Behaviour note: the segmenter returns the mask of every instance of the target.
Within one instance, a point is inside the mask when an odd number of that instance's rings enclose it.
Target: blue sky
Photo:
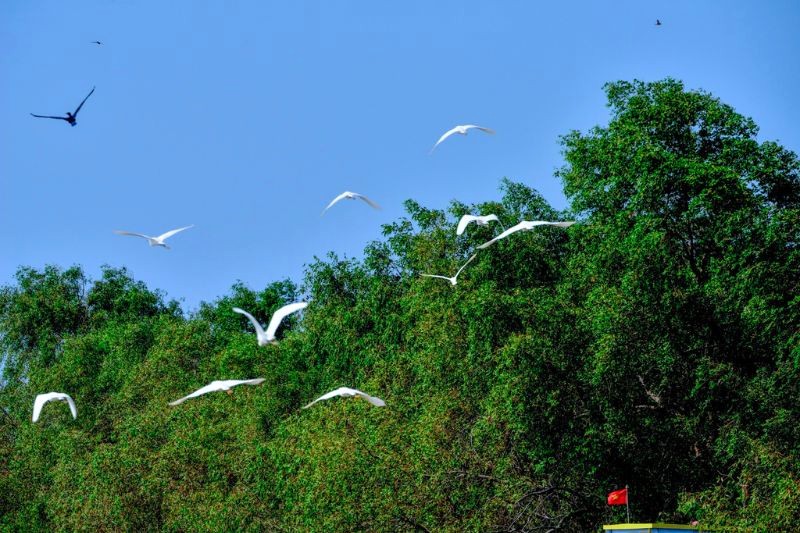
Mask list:
[[[498,183],[504,176],[536,188],[558,209],[566,203],[553,171],[562,164],[558,136],[608,121],[602,84],[619,79],[655,80],[671,76],[710,92],[757,122],[761,139],[777,140],[796,152],[800,146],[800,110],[796,100],[800,77],[800,4],[793,1],[468,1],[135,1],[8,1],[0,3],[0,241],[0,284],[11,283],[18,266],[81,265],[94,277],[102,264],[128,267],[135,277],[183,302],[187,309],[226,293],[237,278],[256,290],[286,276],[300,282],[305,264],[330,252],[357,258],[366,243],[381,236],[381,225],[403,216],[402,201],[410,197],[431,208],[445,208],[453,198],[469,203],[499,198]],[[143,240],[113,235],[115,229],[155,234],[192,223],[195,227],[171,239],[172,250],[149,248]],[[427,152],[445,130],[468,122],[495,128],[496,136],[473,134],[448,140],[430,157]],[[319,212],[344,189],[366,194],[384,207],[380,212],[355,202],[340,203],[320,219]],[[61,114],[74,108],[93,86],[97,87],[72,128],[64,122],[32,118],[28,113]]]

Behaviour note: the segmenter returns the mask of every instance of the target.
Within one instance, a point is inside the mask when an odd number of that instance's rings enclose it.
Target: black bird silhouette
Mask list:
[[[46,116],[38,115],[31,113],[32,116],[39,118],[43,118],[58,119],[67,121],[73,128],[76,124],[76,117],[78,113],[86,101],[91,95],[94,91],[96,87],[93,87],[89,94],[85,97],[78,107],[75,109],[74,113],[66,112],[67,117],[53,116]]]
[[[98,41],[92,41],[91,44],[103,45],[102,44],[102,42]]]
[[[659,19],[657,19],[655,25],[657,26],[661,26],[662,24]]]

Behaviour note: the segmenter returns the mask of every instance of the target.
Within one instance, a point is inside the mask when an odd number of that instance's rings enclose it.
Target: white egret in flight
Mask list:
[[[299,302],[284,306],[279,309],[273,314],[266,331],[262,327],[253,315],[242,309],[234,307],[232,310],[237,313],[245,315],[255,327],[259,347],[264,346],[270,343],[276,344],[276,332],[283,318],[297,311],[305,308],[309,304],[306,302]]]
[[[345,397],[361,397],[373,405],[378,407],[382,407],[386,405],[382,399],[371,396],[358,390],[345,387],[341,387],[339,388],[327,393],[308,404],[302,408],[306,409],[318,402],[330,399],[338,396]]]
[[[322,212],[320,216],[324,215],[327,210],[340,201],[344,199],[354,200],[357,199],[363,200],[367,204],[376,209],[381,209],[380,206],[367,197],[361,194],[349,191],[346,191],[341,194],[332,200],[328,205]]]
[[[265,378],[256,378],[258,379],[242,380],[231,380],[213,381],[209,384],[186,396],[175,401],[169,403],[169,405],[174,406],[180,404],[189,399],[197,397],[212,392],[221,391],[225,391],[229,394],[232,394],[231,388],[240,385],[249,385],[253,386],[258,385],[264,382]]]
[[[494,243],[520,230],[530,230],[535,227],[544,225],[555,226],[565,228],[574,224],[574,221],[560,222],[538,221],[521,221],[520,223],[504,231],[504,232],[487,242],[478,246],[477,249],[484,249],[490,246]]]
[[[482,216],[477,216],[465,214],[460,220],[457,227],[457,235],[462,235],[466,228],[470,223],[475,222],[479,226],[486,226],[491,221],[497,221],[499,224],[499,220],[497,216],[493,214]]]
[[[55,392],[52,392],[44,394],[40,394],[36,396],[34,403],[32,419],[34,423],[38,421],[43,406],[50,401],[59,401],[68,403],[73,419],[77,419],[77,411],[76,406],[72,398],[68,394]]]
[[[153,237],[138,233],[116,230],[113,232],[120,235],[141,237],[147,240],[150,246],[159,246],[170,250],[170,247],[166,245],[164,241],[168,238],[180,232],[193,227],[193,225],[188,226],[168,231],[158,236]]]
[[[438,278],[448,280],[454,287],[457,283],[457,278],[466,266],[475,258],[477,254],[473,254],[461,268],[457,272],[453,277],[449,277],[438,275],[424,274],[420,275],[426,277]]]
[[[494,135],[495,131],[489,128],[484,127],[475,125],[458,125],[443,134],[433,147],[430,152],[431,154],[435,150],[437,146],[449,137],[455,134],[466,135],[470,129],[478,129],[486,133]]]

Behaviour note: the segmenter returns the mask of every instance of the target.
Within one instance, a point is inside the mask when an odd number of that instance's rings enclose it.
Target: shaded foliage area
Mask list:
[[[19,269],[15,284],[0,289],[0,347],[3,364],[0,429],[0,530],[218,530],[593,531],[625,512],[605,505],[605,494],[627,483],[635,519],[727,524],[745,530],[790,529],[800,521],[800,315],[799,278],[800,180],[796,155],[771,142],[757,142],[755,124],[711,96],[668,79],[657,83],[619,82],[606,85],[611,113],[609,126],[563,136],[565,165],[559,172],[572,208],[563,214],[526,186],[503,180],[501,201],[469,206],[454,201],[445,212],[406,201],[407,217],[384,227],[384,239],[368,245],[361,261],[330,256],[310,263],[302,287],[280,280],[257,293],[237,282],[228,294],[188,315],[121,269],[105,268],[100,280],[89,280],[80,268]],[[516,234],[479,253],[454,286],[418,274],[454,272],[498,228],[473,226],[457,238],[454,229],[459,216],[468,213],[496,213],[506,228],[522,219],[579,220],[568,230],[546,227]],[[265,322],[276,308],[301,298],[311,301],[302,318],[292,317],[280,332],[280,344],[258,348],[249,322],[230,310],[238,305]],[[166,404],[215,379],[243,379],[265,377],[264,385],[208,395],[171,409]],[[338,386],[352,386],[387,400],[387,408],[377,409],[360,400],[332,400],[303,412],[298,407]],[[76,422],[61,403],[47,405],[38,424],[29,422],[34,395],[52,390],[70,393],[79,405]]]

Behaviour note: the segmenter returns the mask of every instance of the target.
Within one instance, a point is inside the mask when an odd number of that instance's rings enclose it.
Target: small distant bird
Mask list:
[[[327,393],[303,407],[303,409],[306,409],[318,402],[330,399],[338,396],[345,397],[361,397],[373,405],[378,407],[382,407],[386,405],[382,399],[371,396],[358,390],[345,387],[341,387],[328,393]]]
[[[523,221],[510,228],[486,243],[482,244],[477,247],[479,249],[484,249],[490,246],[494,243],[520,230],[530,230],[537,226],[546,225],[555,226],[565,228],[574,224],[574,221],[562,222],[534,221]]]
[[[226,391],[229,395],[232,394],[231,388],[240,385],[249,385],[253,386],[258,385],[264,382],[265,378],[256,378],[258,379],[242,380],[233,380],[213,381],[208,385],[182,398],[172,402],[169,402],[169,405],[174,406],[182,403],[189,399],[197,397],[211,392],[220,391]]]
[[[346,191],[341,194],[332,200],[328,205],[322,212],[320,216],[324,215],[326,211],[338,202],[344,199],[354,200],[357,199],[363,200],[367,204],[376,209],[381,209],[380,206],[365,196],[354,192]]]
[[[658,19],[657,18],[655,25],[657,26],[661,26],[662,24],[660,20]]]
[[[282,320],[288,315],[305,308],[309,304],[306,302],[299,302],[284,306],[277,310],[272,316],[266,331],[266,333],[262,327],[253,315],[242,309],[235,307],[232,310],[237,313],[245,315],[255,327],[259,347],[264,346],[271,343],[276,345],[276,332]]]
[[[39,118],[43,118],[58,119],[67,121],[73,128],[76,124],[76,118],[78,113],[86,101],[91,95],[94,91],[96,87],[93,87],[89,94],[85,97],[78,107],[75,109],[74,113],[66,112],[67,117],[51,116],[46,116],[38,115],[31,113],[32,116]]]
[[[478,129],[486,133],[494,135],[495,131],[489,128],[484,127],[475,125],[457,125],[442,135],[431,150],[429,154],[433,153],[437,146],[453,134],[467,135],[468,130],[473,129]]]
[[[483,226],[488,225],[488,222],[493,221],[499,221],[498,217],[493,214],[484,216],[464,215],[460,220],[457,227],[457,235],[462,235],[468,225],[474,221],[476,225]]]
[[[36,396],[34,403],[32,419],[34,423],[38,421],[43,406],[50,401],[59,401],[68,403],[73,419],[77,419],[77,411],[76,406],[72,398],[68,394],[55,392],[52,392],[44,394],[40,394]]]
[[[99,41],[92,41],[91,44],[93,44],[102,45],[103,43]]]
[[[457,272],[453,277],[449,277],[438,275],[425,274],[421,274],[421,276],[426,277],[438,278],[446,280],[450,282],[452,286],[456,286],[457,282],[457,278],[467,265],[475,258],[477,254],[473,254],[461,268]]]
[[[153,237],[138,233],[124,231],[116,230],[113,232],[120,235],[135,236],[147,239],[150,246],[159,246],[170,250],[170,247],[163,242],[168,238],[180,232],[193,227],[195,225],[190,225],[182,228],[174,229],[156,237]]]

